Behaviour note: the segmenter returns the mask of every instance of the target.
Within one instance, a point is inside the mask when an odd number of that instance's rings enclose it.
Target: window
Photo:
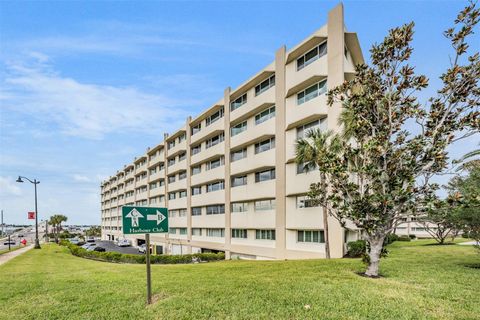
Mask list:
[[[163,180],[162,178],[159,182],[159,186],[164,186],[165,184],[164,178]]]
[[[165,200],[165,196],[164,195],[160,195],[159,197],[159,201],[162,202],[166,201]]]
[[[300,242],[320,243],[324,243],[324,231],[322,230],[298,230],[297,233],[297,241]]]
[[[211,138],[206,141],[206,148],[209,148],[214,146],[224,141],[224,133],[222,133],[219,135]]]
[[[176,180],[176,176],[174,175],[170,175],[172,176],[168,176],[168,182],[169,184],[175,182]]]
[[[153,182],[152,184],[151,182],[149,186],[150,190],[157,188],[158,185],[157,182]]]
[[[178,212],[178,216],[181,217],[186,217],[187,209],[179,209]]]
[[[169,234],[176,234],[177,232],[176,233],[176,228],[169,228]]]
[[[164,168],[164,163],[161,163],[159,166],[159,171],[163,170]]]
[[[247,212],[248,210],[248,203],[246,202],[239,202],[237,203],[233,203],[231,204],[232,208],[232,212]]]
[[[196,195],[201,194],[201,186],[196,186],[198,187],[192,187],[192,195]]]
[[[201,171],[201,165],[197,166],[191,168],[191,173],[192,175],[199,174]]]
[[[186,152],[182,152],[184,153],[179,154],[179,158],[178,160],[179,162],[185,160],[186,158]]]
[[[301,70],[302,69],[318,59],[326,54],[327,54],[327,42],[325,41],[318,46],[314,48],[301,57],[297,59],[297,71]]]
[[[245,185],[247,184],[247,176],[245,175],[241,176],[233,177],[231,179],[231,187],[235,187]]]
[[[271,118],[275,117],[275,106],[273,106],[255,115],[255,124],[258,125],[266,121]]]
[[[255,154],[261,153],[262,152],[267,151],[274,148],[275,146],[275,137],[274,139],[273,137],[266,140],[259,142],[255,144]]]
[[[269,229],[267,230],[256,230],[256,236],[255,238],[259,240],[275,240],[275,230]]]
[[[231,128],[231,136],[234,136],[242,132],[247,130],[247,121],[244,121],[240,123]]]
[[[179,198],[182,198],[187,196],[187,191],[185,190],[181,190],[183,191],[179,191]]]
[[[157,167],[153,167],[155,168],[151,168],[149,171],[150,175],[152,175],[156,173],[157,171]]]
[[[191,128],[191,134],[193,135],[199,132],[200,130],[201,132],[201,123],[200,123],[196,125]]]
[[[231,152],[231,161],[233,162],[247,157],[247,149],[245,148],[243,149]]]
[[[150,198],[149,201],[150,204],[156,204],[157,203],[157,199],[155,196],[154,198]]]
[[[186,178],[187,176],[187,172],[185,171],[181,171],[179,174],[179,180],[182,180]]]
[[[222,228],[208,228],[206,229],[207,237],[224,237],[224,229]]]
[[[297,201],[297,208],[304,208],[317,207],[320,205],[316,203],[315,200],[311,199],[307,196],[297,196],[296,203]]]
[[[254,204],[255,211],[261,211],[274,210],[275,208],[275,199],[270,199],[268,200],[263,200],[255,201]]]
[[[175,158],[170,158],[172,159],[168,159],[167,166],[171,166],[175,164]]]
[[[224,165],[224,157],[221,157],[219,158],[206,163],[206,170],[210,170],[221,166]]]
[[[225,205],[223,204],[219,205],[210,205],[206,207],[206,214],[209,215],[220,214],[224,214],[225,212]]]
[[[198,145],[193,147],[192,146],[191,151],[192,155],[194,155],[200,152],[201,150],[201,144]]]
[[[256,96],[262,93],[275,85],[275,75],[273,75],[268,78],[255,87],[255,96]]]
[[[187,228],[179,228],[180,232],[180,235],[187,235]]]
[[[246,93],[244,94],[230,103],[230,110],[233,111],[237,109],[241,106],[247,102],[247,95]]]
[[[169,141],[167,147],[169,149],[173,148],[175,145],[175,140],[171,140],[173,141]]]
[[[222,108],[210,116],[206,118],[206,126],[208,126],[218,120],[222,117],[223,117],[224,111],[224,109]]]
[[[218,182],[207,184],[207,189],[206,193],[211,192],[222,190],[224,189],[224,181],[218,181]]]
[[[326,129],[326,119],[324,118],[325,119],[316,120],[312,122],[306,124],[302,126],[300,126],[296,128],[297,134],[297,139],[305,138],[308,132],[309,132],[316,129]]]
[[[191,210],[191,215],[194,216],[198,216],[202,214],[202,210],[201,207],[192,207]]]
[[[192,230],[192,236],[202,236],[202,229],[200,228],[194,228],[190,229]]]
[[[233,229],[231,230],[232,232],[231,237],[234,238],[240,238],[247,239],[247,229]]]
[[[176,216],[177,214],[177,210],[171,210],[168,212],[168,216],[171,218],[177,217]]]
[[[275,169],[271,169],[267,170],[258,172],[255,173],[255,182],[261,182],[269,180],[275,179]]]
[[[313,85],[309,87],[303,91],[298,93],[297,96],[297,104],[300,105],[326,92],[327,90],[327,80],[324,80],[320,82]]]
[[[178,143],[180,143],[185,140],[186,140],[186,134],[184,133],[182,134],[178,137]]]
[[[168,194],[168,198],[169,200],[173,200],[176,199],[176,193],[174,192],[172,192]]]

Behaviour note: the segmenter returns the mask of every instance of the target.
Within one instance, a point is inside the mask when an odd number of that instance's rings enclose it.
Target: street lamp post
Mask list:
[[[35,196],[35,235],[36,233],[35,239],[35,243],[34,247],[35,249],[39,249],[41,248],[40,246],[38,234],[38,217],[37,198],[37,184],[41,183],[35,179],[33,181],[26,177],[21,176],[20,175],[16,181],[17,182],[21,183],[25,182],[22,179],[22,178],[27,180],[31,183],[34,184]]]

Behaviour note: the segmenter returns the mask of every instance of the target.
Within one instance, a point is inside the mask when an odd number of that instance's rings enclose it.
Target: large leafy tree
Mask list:
[[[423,105],[418,100],[415,94],[428,86],[428,79],[423,75],[416,75],[413,67],[407,64],[412,54],[413,22],[391,30],[382,43],[373,46],[371,50],[371,65],[357,65],[354,78],[328,92],[328,103],[340,102],[343,107],[341,122],[344,132],[337,134],[314,131],[309,132],[305,139],[298,140],[296,161],[314,164],[325,178],[311,186],[309,195],[343,224],[350,221],[363,230],[369,246],[369,262],[365,275],[373,277],[379,276],[379,264],[385,237],[401,222],[401,218],[409,214],[422,214],[436,199],[437,185],[430,180],[437,174],[444,172],[449,165],[447,147],[454,142],[478,132],[480,125],[479,115],[480,95],[479,83],[480,75],[480,53],[471,53],[467,42],[479,20],[480,12],[472,3],[459,13],[453,27],[444,33],[451,43],[454,53],[450,66],[440,77],[443,87]]]

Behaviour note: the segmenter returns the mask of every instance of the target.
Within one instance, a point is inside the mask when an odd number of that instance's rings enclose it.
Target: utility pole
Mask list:
[[[3,208],[1,211],[1,236],[5,235],[4,234],[4,230],[3,215]]]

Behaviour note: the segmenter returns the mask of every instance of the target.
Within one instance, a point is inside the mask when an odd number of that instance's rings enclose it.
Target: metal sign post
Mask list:
[[[151,281],[151,272],[150,249],[150,233],[168,233],[168,208],[139,207],[125,206],[122,209],[122,222],[123,224],[122,229],[124,234],[145,234],[146,248],[147,295],[147,304],[152,304]]]
[[[148,232],[146,235],[145,233],[146,247],[146,262],[147,282],[147,304],[151,304],[152,301],[151,296],[151,276],[150,257],[150,235]]]

